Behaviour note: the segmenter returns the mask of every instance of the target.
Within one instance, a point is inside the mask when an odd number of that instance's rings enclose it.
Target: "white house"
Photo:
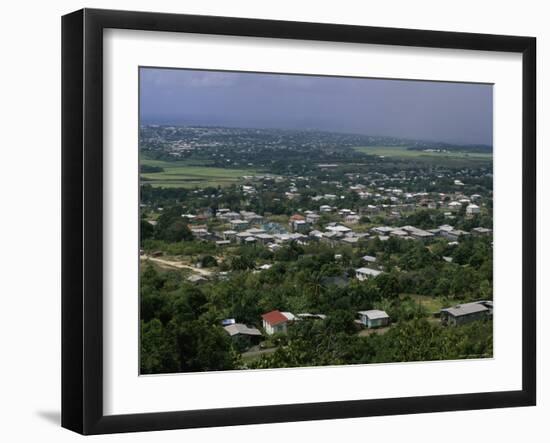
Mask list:
[[[360,317],[360,321],[364,326],[368,328],[372,328],[386,326],[389,324],[390,318],[385,311],[377,310],[369,310],[365,311],[357,311]]]
[[[272,335],[276,333],[286,333],[290,321],[289,316],[285,315],[291,313],[283,313],[277,310],[275,310],[262,315],[262,319],[263,327],[265,331],[268,335]],[[294,316],[291,317],[294,318]]]
[[[372,277],[376,277],[382,273],[382,271],[364,267],[355,270],[356,274],[356,278],[362,281]]]

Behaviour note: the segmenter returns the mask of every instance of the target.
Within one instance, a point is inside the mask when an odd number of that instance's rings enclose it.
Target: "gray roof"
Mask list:
[[[259,233],[261,234],[257,234],[256,237],[260,239],[269,240],[273,239],[274,237],[271,235],[263,233]],[[250,230],[249,232],[251,232]]]
[[[371,320],[376,319],[389,318],[388,314],[384,311],[380,310],[369,310],[365,311],[358,311],[359,314],[366,317]]]
[[[442,312],[446,312],[455,317],[473,314],[475,313],[488,311],[489,309],[485,306],[479,302],[471,302],[473,303],[468,303],[457,305],[453,307],[447,308],[441,310]]]
[[[225,330],[230,336],[234,336],[239,334],[244,335],[257,336],[261,336],[261,332],[257,329],[253,327],[249,327],[243,324],[235,323],[236,324],[231,324],[224,327]]]
[[[395,229],[395,228],[384,226],[381,226],[373,228],[373,230],[382,233],[388,233]]]
[[[477,227],[472,229],[473,232],[485,233],[489,233],[493,231],[492,230],[487,228],[481,227]]]

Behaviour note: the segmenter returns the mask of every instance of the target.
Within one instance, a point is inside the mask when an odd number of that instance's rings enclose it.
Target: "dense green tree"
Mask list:
[[[142,245],[145,240],[153,238],[154,234],[154,228],[150,223],[143,219],[141,219],[140,222],[140,240]]]
[[[173,335],[163,325],[159,319],[154,319],[148,322],[141,321],[141,331],[140,342],[141,346],[140,357],[141,373],[146,374],[177,372],[180,370],[176,342]]]

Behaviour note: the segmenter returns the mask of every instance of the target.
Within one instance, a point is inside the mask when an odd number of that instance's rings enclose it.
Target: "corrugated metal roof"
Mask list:
[[[249,327],[243,324],[235,323],[236,324],[231,324],[224,327],[227,333],[231,336],[238,335],[238,334],[255,336],[261,336],[261,332],[257,329],[253,327]]]
[[[358,311],[359,314],[367,317],[367,318],[372,320],[375,319],[389,318],[388,314],[384,311],[380,310],[368,310],[366,311]]]
[[[274,326],[278,324],[283,323],[288,321],[288,318],[279,311],[277,310],[273,310],[275,311],[272,311],[262,315],[262,319],[266,321],[270,325]]]
[[[366,275],[377,276],[383,272],[381,271],[372,269],[364,267],[356,269],[356,272],[362,274]]]
[[[478,302],[474,302],[472,303],[468,303],[457,305],[453,307],[442,309],[443,312],[447,312],[451,315],[455,317],[472,314],[480,312],[488,311],[488,308],[482,304]]]

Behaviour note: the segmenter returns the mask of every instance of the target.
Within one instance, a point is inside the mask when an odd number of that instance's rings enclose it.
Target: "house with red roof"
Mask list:
[[[289,313],[284,313],[277,310],[272,311],[262,315],[263,327],[265,331],[268,335],[272,335],[276,333],[286,333],[289,322],[293,320],[294,318],[293,314]]]

